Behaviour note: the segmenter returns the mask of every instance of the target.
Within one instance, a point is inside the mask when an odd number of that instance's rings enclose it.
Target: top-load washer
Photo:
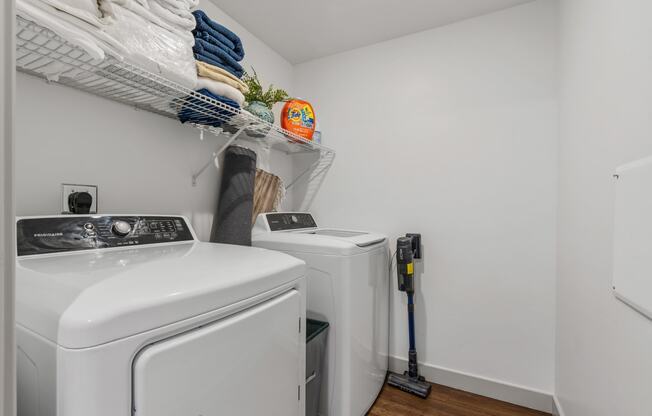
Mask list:
[[[388,367],[389,297],[389,254],[388,239],[383,235],[369,232],[318,227],[310,213],[265,213],[258,216],[253,231],[252,241],[254,246],[282,251],[305,261],[307,265],[307,313],[309,318],[328,321],[330,325],[320,401],[320,415],[325,416],[362,416],[370,409],[383,385]]]
[[[264,249],[198,242],[186,218],[167,216],[101,216],[26,217],[17,220],[16,312],[19,416],[101,416],[258,415],[304,416],[305,340],[305,264],[294,257]]]

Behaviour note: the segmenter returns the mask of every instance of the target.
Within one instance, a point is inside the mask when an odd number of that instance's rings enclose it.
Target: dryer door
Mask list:
[[[304,337],[299,332],[299,320],[302,315],[300,294],[293,290],[285,294],[247,310],[217,322],[146,347],[136,358],[133,369],[134,396],[133,413],[138,416],[221,415],[255,416],[266,415],[299,416],[303,414],[303,380],[305,376]]]

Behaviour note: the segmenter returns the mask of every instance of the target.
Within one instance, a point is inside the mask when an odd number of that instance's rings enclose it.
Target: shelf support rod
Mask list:
[[[293,179],[285,188],[286,192],[288,190],[296,184],[301,178],[321,164],[322,160],[322,156],[320,155],[319,159],[313,163],[306,169]],[[333,161],[331,161],[326,164],[326,166],[319,171],[318,175],[322,173],[325,169],[329,168],[332,162]]]
[[[198,171],[192,175],[192,186],[196,186],[197,180],[210,165],[213,164],[216,159],[242,134],[247,126],[246,124],[241,127],[234,133],[232,135],[226,143],[217,150],[213,152],[211,157],[205,165]]]

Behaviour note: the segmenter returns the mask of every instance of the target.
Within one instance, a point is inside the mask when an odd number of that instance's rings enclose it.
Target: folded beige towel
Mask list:
[[[250,91],[246,84],[229,72],[221,68],[200,61],[196,61],[198,75],[204,77],[228,84],[239,90],[245,94]]]

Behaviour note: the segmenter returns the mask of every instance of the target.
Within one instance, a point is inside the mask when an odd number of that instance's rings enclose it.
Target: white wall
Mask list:
[[[4,1],[0,7],[0,66],[0,250],[0,416],[14,416],[16,411],[15,394],[15,348],[14,325],[14,254],[15,250],[13,226],[14,209],[13,188],[13,122],[14,100],[14,37],[13,33],[14,11],[14,1]]]
[[[647,0],[563,0],[561,4],[561,143],[559,213],[559,264],[557,324],[557,394],[567,416],[649,416],[652,412],[652,322],[615,299],[611,290],[612,223],[614,190],[611,174],[618,165],[652,154],[652,27],[652,3]]]
[[[295,66],[295,92],[313,103],[324,134],[324,143],[338,150],[337,159],[312,209],[322,224],[378,230],[394,238],[405,232],[422,232],[425,252],[416,310],[419,357],[423,363],[547,392],[553,392],[554,346],[557,134],[556,67],[556,1],[540,0],[519,7]],[[393,292],[392,353],[405,358],[407,336],[404,294]]]
[[[207,162],[212,152],[227,140],[207,135],[202,143],[197,131],[178,122],[57,85],[50,85],[42,80],[19,74],[17,88],[16,145],[16,199],[18,215],[58,214],[61,210],[61,183],[98,184],[100,211],[106,213],[182,213],[189,216],[202,239],[208,239],[217,198],[219,174],[212,166],[199,179],[197,187],[191,187],[191,175]],[[208,14],[241,36],[246,50],[245,67],[253,65],[265,83],[273,83],[280,87],[291,88],[293,68],[290,64],[209,2],[204,1],[202,6]],[[289,180],[292,175],[292,165],[284,155],[259,152],[258,164]]]

